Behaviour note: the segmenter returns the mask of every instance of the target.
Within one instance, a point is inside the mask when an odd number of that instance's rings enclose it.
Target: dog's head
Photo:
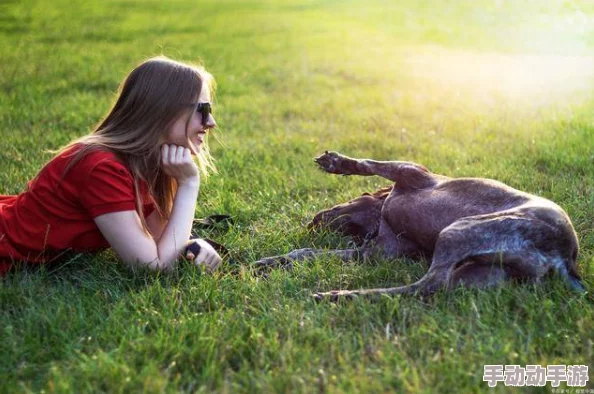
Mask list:
[[[382,206],[392,187],[380,189],[372,194],[366,193],[355,199],[343,204],[337,205],[329,209],[318,212],[313,219],[308,225],[308,228],[327,228],[345,235],[353,237],[355,242],[360,243],[369,238],[375,237],[378,230]]]

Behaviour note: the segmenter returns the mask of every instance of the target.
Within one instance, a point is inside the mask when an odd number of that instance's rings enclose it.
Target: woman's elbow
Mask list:
[[[168,253],[164,253],[153,243],[146,243],[148,244],[140,245],[136,244],[132,247],[124,248],[113,248],[120,259],[133,269],[142,269],[157,272],[172,272],[177,264],[178,254]]]
[[[127,265],[133,269],[140,269],[153,272],[171,273],[173,271],[174,261],[172,262],[165,261],[157,257],[152,258],[148,258],[145,256],[135,256],[122,259]]]

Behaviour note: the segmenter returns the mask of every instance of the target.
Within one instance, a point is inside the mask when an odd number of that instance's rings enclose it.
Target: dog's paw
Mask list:
[[[314,159],[314,160],[323,171],[334,174],[340,174],[347,175],[351,173],[347,171],[347,169],[345,165],[348,161],[352,161],[352,159],[333,151],[325,151],[325,153]]]
[[[326,300],[333,302],[338,302],[344,300],[351,300],[357,298],[359,294],[355,291],[341,290],[336,290],[328,292],[318,292],[311,295],[315,301],[320,302]]]

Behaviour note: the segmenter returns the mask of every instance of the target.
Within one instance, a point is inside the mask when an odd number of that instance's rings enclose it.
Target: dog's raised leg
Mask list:
[[[420,189],[434,186],[437,182],[436,175],[428,171],[425,167],[411,162],[397,161],[377,161],[365,159],[354,159],[332,151],[327,151],[315,159],[315,162],[325,171],[333,174],[371,176],[376,175],[396,182],[397,186],[401,188],[409,188]]]

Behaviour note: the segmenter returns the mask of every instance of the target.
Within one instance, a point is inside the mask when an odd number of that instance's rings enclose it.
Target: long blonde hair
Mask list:
[[[104,118],[95,128],[93,132],[70,143],[57,152],[61,154],[77,144],[82,145],[66,168],[65,173],[85,155],[94,150],[103,150],[113,152],[129,169],[134,180],[136,205],[144,230],[148,231],[143,212],[139,184],[142,180],[147,183],[149,193],[162,219],[169,219],[177,186],[176,181],[161,169],[161,151],[160,140],[179,116],[192,105],[196,104],[203,86],[209,89],[212,97],[214,93],[215,82],[212,76],[202,66],[190,65],[161,56],[146,60],[133,69],[120,86],[116,102]],[[201,173],[204,177],[208,176],[209,171],[216,172],[206,139],[199,149],[195,149],[187,135],[189,145],[196,151],[197,163]],[[192,116],[191,111],[186,125]]]

